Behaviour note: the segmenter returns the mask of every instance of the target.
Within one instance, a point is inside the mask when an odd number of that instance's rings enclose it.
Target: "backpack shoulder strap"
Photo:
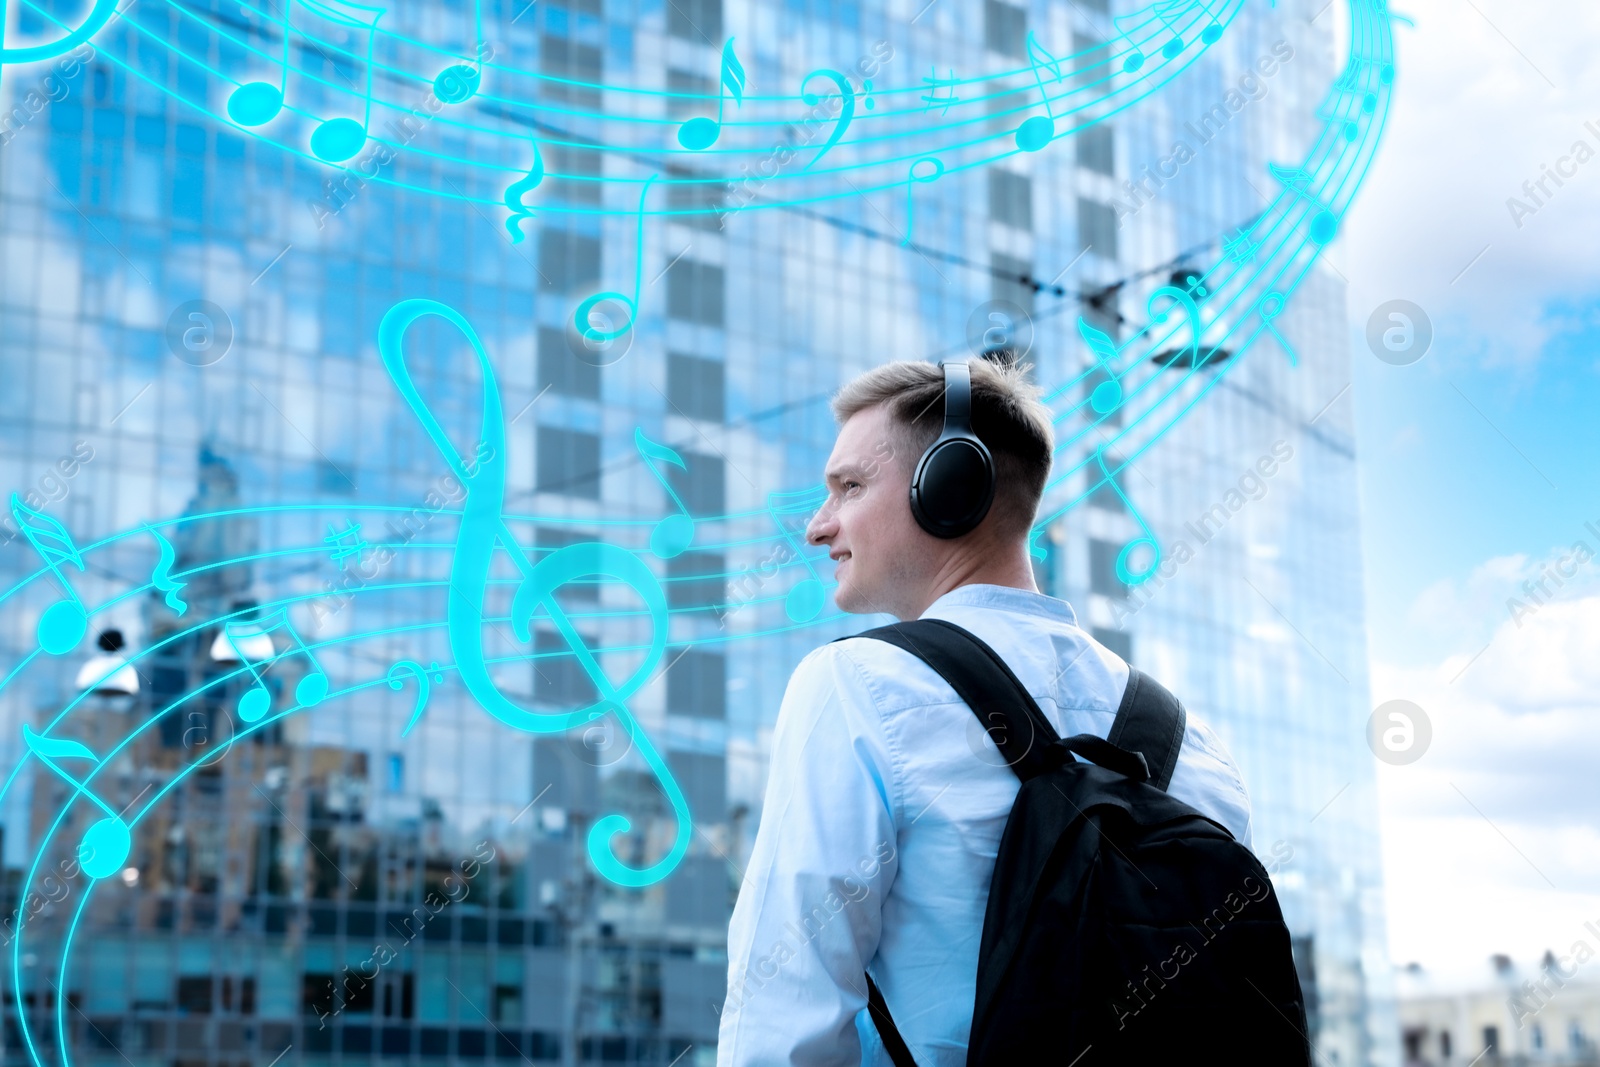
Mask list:
[[[1042,750],[1059,738],[1023,684],[991,647],[967,630],[942,620],[924,619],[881,626],[855,636],[885,641],[917,657],[940,675],[972,710],[1011,768],[1023,781],[1048,768]],[[894,1067],[918,1067],[892,1017],[882,994],[870,975],[866,974],[869,1012]]]
[[[894,645],[919,658],[943,678],[974,713],[1011,768],[1023,782],[1052,767],[1043,751],[1060,738],[1028,691],[1004,661],[987,643],[963,628],[940,619],[921,619],[875,628],[854,636],[879,640]]]
[[[1165,792],[1175,769],[1186,726],[1186,711],[1172,693],[1148,675],[1130,665],[1128,683],[1114,721],[1106,740],[1120,748],[1142,754],[1150,773],[1149,783]]]

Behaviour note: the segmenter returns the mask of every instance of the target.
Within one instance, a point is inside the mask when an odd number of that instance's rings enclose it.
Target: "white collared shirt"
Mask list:
[[[882,641],[852,639],[819,647],[797,666],[778,714],[763,814],[729,930],[729,987],[720,1022],[718,1067],[887,1067],[890,1063],[867,1013],[863,970],[869,968],[919,1067],[963,1067],[971,1024],[982,926],[994,860],[1019,784],[972,711],[936,673],[914,656]],[[967,585],[939,598],[924,615],[962,625],[994,648],[1017,675],[1061,736],[1108,733],[1128,679],[1128,665],[1078,627],[1069,604],[1037,593],[989,585]],[[1249,802],[1237,769],[1214,733],[1191,713],[1169,792],[1220,823],[1249,846]]]

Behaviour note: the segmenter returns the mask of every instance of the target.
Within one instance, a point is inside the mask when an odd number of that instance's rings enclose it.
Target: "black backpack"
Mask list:
[[[1020,681],[989,645],[953,623],[927,619],[881,627],[859,635],[891,643],[925,661],[969,704],[1022,784],[1000,841],[983,928],[967,1067],[1003,1067],[1041,1063],[1072,1067],[1199,1062],[1213,1053],[1233,1064],[1305,1067],[1311,1061],[1304,1006],[1286,925],[1266,870],[1224,827],[1166,793],[1184,736],[1185,709],[1165,688],[1131,666],[1128,686],[1107,739],[1085,733],[1061,740]],[[869,974],[869,1010],[896,1067],[916,1066]]]

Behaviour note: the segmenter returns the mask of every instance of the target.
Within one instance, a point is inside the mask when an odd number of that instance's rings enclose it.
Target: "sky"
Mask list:
[[[1376,164],[1327,259],[1348,281],[1352,382],[1360,469],[1372,701],[1411,700],[1428,715],[1433,737],[1423,756],[1404,766],[1378,765],[1390,952],[1394,963],[1419,962],[1439,976],[1487,975],[1486,958],[1497,951],[1532,965],[1546,948],[1567,953],[1579,938],[1600,946],[1583,924],[1600,920],[1600,595],[1600,486],[1595,409],[1600,396],[1600,190],[1600,68],[1591,55],[1600,34],[1600,5],[1471,0],[1391,0],[1416,26],[1397,23],[1395,103]],[[1434,334],[1426,354],[1406,366],[1379,360],[1367,342],[1367,321],[1381,305],[1400,298],[1421,307]],[[1546,173],[1559,165],[1567,174],[1558,186]]]

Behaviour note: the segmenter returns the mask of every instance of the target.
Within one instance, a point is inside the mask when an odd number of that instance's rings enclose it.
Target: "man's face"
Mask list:
[[[898,608],[919,602],[920,584],[929,569],[938,542],[917,525],[909,506],[910,477],[915,458],[896,455],[895,443],[898,437],[886,410],[881,406],[860,411],[844,422],[825,469],[828,500],[806,528],[809,543],[827,546],[836,566],[836,603],[841,610],[854,613],[889,612],[906,618]]]

